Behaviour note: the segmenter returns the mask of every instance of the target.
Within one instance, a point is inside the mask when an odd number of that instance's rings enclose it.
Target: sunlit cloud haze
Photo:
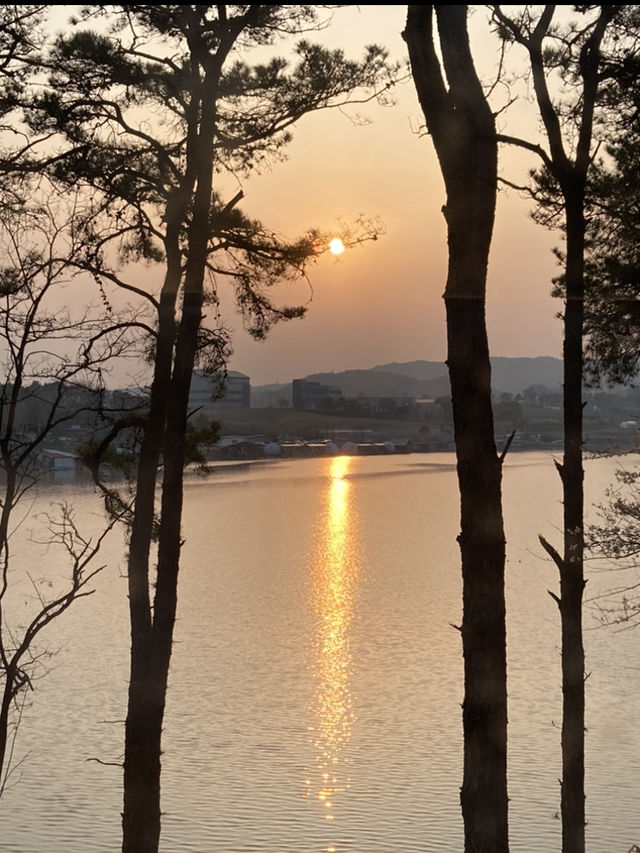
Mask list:
[[[283,287],[280,294],[283,303],[308,305],[307,317],[278,325],[264,342],[254,342],[243,329],[229,294],[222,301],[223,321],[234,333],[231,367],[249,375],[253,385],[292,379],[316,371],[366,368],[380,363],[421,359],[444,361],[446,356],[443,294],[447,260],[446,231],[441,209],[446,197],[431,139],[419,131],[423,120],[411,79],[395,88],[393,106],[370,104],[320,112],[304,119],[296,127],[286,160],[242,183],[244,212],[291,239],[314,227],[337,234],[360,216],[380,219],[385,232],[374,242],[367,242],[336,256],[328,252],[309,270],[309,281]],[[529,217],[530,203],[511,190],[500,194],[489,276],[487,316],[492,355],[506,356],[561,355],[561,328],[556,316],[562,305],[550,297],[551,279],[557,270],[551,250],[561,238],[534,224]],[[407,55],[402,36],[407,6],[366,6],[334,8],[328,28],[306,36],[329,46],[343,48],[348,57],[358,58],[367,44],[378,43],[388,48],[391,59],[406,62]],[[471,23],[472,49],[483,78],[490,80],[498,59],[498,40],[490,32],[482,7],[474,7]],[[538,120],[533,103],[519,103],[499,117],[501,129],[534,135]],[[514,180],[525,181],[527,170],[537,165],[531,157],[505,152],[500,171]],[[509,94],[496,88],[496,108],[507,102]],[[78,7],[57,7],[55,23],[62,23],[64,12]],[[149,281],[146,270],[140,281]]]

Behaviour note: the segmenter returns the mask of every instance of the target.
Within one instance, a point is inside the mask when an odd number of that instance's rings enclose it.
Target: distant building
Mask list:
[[[292,388],[291,383],[265,386],[261,386],[251,389],[251,404],[252,408],[276,408],[287,409],[292,407]]]
[[[250,408],[250,377],[237,371],[229,370],[226,374],[218,373],[211,375],[207,374],[202,371],[193,371],[189,400],[189,409]]]
[[[442,405],[433,398],[426,396],[420,396],[415,399],[414,405],[416,417],[420,418],[438,415],[443,415]]]
[[[325,385],[318,382],[308,381],[304,379],[294,379],[292,383],[292,400],[294,409],[311,410],[315,410],[322,409],[325,402],[334,403],[339,400],[343,399],[343,395],[342,390],[336,387]]]
[[[383,416],[390,417],[405,416],[414,414],[415,404],[415,398],[407,395],[392,397],[378,397],[366,396],[361,394],[356,399],[348,401],[356,406],[363,413],[367,413],[374,416]]]
[[[41,470],[56,472],[64,471],[69,472],[76,472],[78,465],[78,458],[75,453],[65,452],[54,449],[43,449],[38,456],[38,460]]]

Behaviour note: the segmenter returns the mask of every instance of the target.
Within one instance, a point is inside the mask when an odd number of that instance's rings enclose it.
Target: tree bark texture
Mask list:
[[[494,120],[475,71],[468,43],[466,6],[414,6],[409,6],[405,35],[417,91],[441,166],[447,193],[445,213],[448,231],[449,259],[445,299],[447,317],[448,365],[451,388],[461,512],[460,548],[462,565],[463,599],[462,637],[465,681],[463,710],[464,770],[461,798],[466,853],[508,853],[506,632],[504,584],[505,544],[501,496],[501,462],[496,452],[491,401],[491,374],[485,315],[486,278],[495,211],[497,184],[497,145]],[[444,82],[434,45],[433,12],[437,18],[441,53],[448,84]]]

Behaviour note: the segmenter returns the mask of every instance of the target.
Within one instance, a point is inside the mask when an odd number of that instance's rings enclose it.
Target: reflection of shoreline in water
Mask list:
[[[354,720],[353,699],[350,686],[351,664],[350,638],[354,604],[359,572],[355,542],[355,524],[350,499],[351,485],[346,477],[352,459],[346,456],[332,458],[330,465],[330,482],[327,489],[324,523],[317,539],[312,571],[312,598],[316,621],[314,672],[316,687],[312,730],[319,778],[315,784],[308,780],[308,795],[313,794],[324,805],[324,820],[334,821],[334,798],[350,787],[350,779],[346,772],[348,760],[345,751],[350,739]]]

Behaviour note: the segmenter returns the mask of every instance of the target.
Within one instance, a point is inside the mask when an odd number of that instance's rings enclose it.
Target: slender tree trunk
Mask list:
[[[560,597],[553,595],[559,607],[561,622],[562,718],[561,750],[562,754],[561,805],[562,835],[562,853],[585,853],[585,659],[583,643],[582,614],[584,585],[584,478],[582,448],[583,420],[582,382],[583,368],[584,247],[585,229],[583,206],[583,190],[569,189],[567,181],[564,186],[567,252],[565,271],[566,295],[563,354],[564,388],[563,406],[564,426],[564,459],[557,467],[561,478],[563,495],[564,548],[562,555],[541,536],[540,541],[558,567],[560,579]]]
[[[12,666],[3,664],[5,682],[0,705],[0,789],[6,772],[5,763],[7,759],[7,749],[9,741],[9,716],[13,700],[12,691],[15,674]]]
[[[494,120],[472,64],[466,25],[467,6],[409,6],[406,35],[414,80],[445,179],[447,202],[444,211],[448,229],[449,261],[445,298],[447,315],[448,365],[450,376],[461,509],[460,543],[463,586],[462,636],[465,682],[463,710],[464,770],[461,798],[466,853],[508,853],[506,636],[504,587],[505,543],[501,498],[501,461],[496,453],[491,402],[491,374],[485,315],[486,279],[495,210],[497,183],[497,144]],[[443,82],[432,33],[432,9],[436,10],[443,63],[450,89]]]
[[[564,511],[564,547],[562,556],[541,538],[543,545],[556,562],[560,575],[560,595],[558,602],[561,617],[563,710],[562,715],[562,771],[561,808],[563,853],[585,853],[585,662],[582,632],[582,602],[584,586],[584,557],[583,418],[582,411],[585,223],[585,198],[592,155],[594,120],[602,71],[601,47],[607,30],[620,8],[612,5],[599,6],[598,17],[580,48],[576,63],[582,84],[571,142],[575,149],[573,160],[567,155],[562,133],[567,113],[561,114],[553,102],[547,83],[543,42],[551,28],[556,6],[545,6],[537,25],[527,39],[517,30],[517,38],[529,51],[533,80],[541,116],[548,138],[550,155],[545,163],[561,188],[564,204],[566,243],[565,280],[566,294],[563,353],[564,361],[564,458],[558,469],[562,480]]]
[[[15,387],[9,413],[9,425],[5,430],[0,449],[6,481],[2,497],[2,507],[0,513],[0,661],[4,677],[3,693],[0,708],[0,787],[7,771],[7,750],[9,743],[9,720],[15,685],[16,673],[15,661],[12,652],[5,647],[3,604],[8,582],[8,562],[9,524],[14,503],[17,484],[15,467],[11,462],[8,446],[8,437],[11,433],[17,405],[19,387]]]
[[[563,463],[556,465],[561,478],[563,495],[564,548],[562,555],[541,536],[540,541],[558,567],[560,579],[560,597],[553,595],[559,607],[561,622],[561,659],[563,700],[562,711],[562,769],[561,792],[562,853],[585,853],[585,659],[583,642],[582,611],[584,585],[584,478],[582,449],[583,427],[582,377],[583,371],[584,259],[585,228],[584,217],[584,187],[571,189],[569,180],[563,187],[565,203],[567,253],[565,269],[566,299],[564,322],[563,367],[564,394],[563,398],[564,446]]]
[[[564,358],[564,456],[561,472],[564,506],[564,553],[560,571],[560,602],[562,645],[562,679],[563,701],[562,736],[562,776],[561,809],[563,836],[562,853],[585,853],[585,690],[584,684],[585,664],[582,631],[582,602],[584,586],[584,529],[583,508],[584,504],[582,444],[583,422],[582,380],[583,366],[583,290],[584,223],[582,198],[567,200],[567,244]]]

